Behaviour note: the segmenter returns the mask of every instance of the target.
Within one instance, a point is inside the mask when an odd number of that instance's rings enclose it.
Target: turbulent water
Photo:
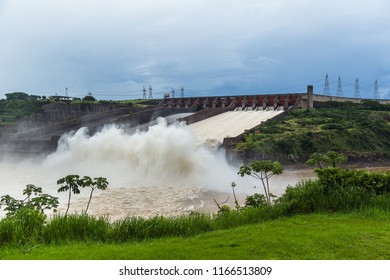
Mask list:
[[[215,199],[221,201],[227,199],[232,181],[237,182],[237,192],[249,193],[254,192],[253,186],[257,183],[247,177],[242,178],[237,175],[238,167],[227,164],[223,152],[213,151],[198,143],[192,129],[181,122],[169,125],[165,119],[160,119],[146,131],[138,131],[130,133],[125,128],[112,125],[107,126],[91,137],[86,128],[64,135],[60,140],[57,151],[43,159],[7,160],[0,163],[1,176],[0,181],[0,195],[7,194],[19,197],[26,184],[34,184],[43,188],[44,192],[61,197],[61,209],[65,208],[66,194],[57,192],[58,186],[55,182],[60,178],[70,174],[87,175],[93,177],[107,177],[110,188],[105,191],[97,191],[90,208],[92,214],[109,216],[115,218],[131,215],[149,216],[166,214],[173,215],[193,211],[216,211]],[[71,211],[78,212],[85,208],[88,192],[86,190],[72,199]],[[276,193],[281,193],[287,183],[279,183]]]

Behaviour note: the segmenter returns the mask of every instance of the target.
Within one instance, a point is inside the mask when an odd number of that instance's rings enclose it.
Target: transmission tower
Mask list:
[[[181,86],[181,98],[184,98],[184,88],[185,87]]]
[[[152,90],[152,88],[149,84],[149,99],[153,99]]]
[[[175,98],[175,90],[173,87],[171,91],[172,95],[171,94],[172,98]]]
[[[327,96],[328,96],[332,95],[330,93],[329,83],[328,74],[326,74],[324,88],[323,94]]]
[[[354,98],[360,98],[360,92],[359,79],[357,79],[356,78],[355,83]]]
[[[143,99],[146,100],[146,89],[147,88],[143,87]]]
[[[374,99],[380,99],[379,93],[379,89],[378,82],[376,79],[374,87]]]
[[[342,87],[341,78],[339,75],[338,84],[336,95],[338,97],[343,97],[343,92]]]

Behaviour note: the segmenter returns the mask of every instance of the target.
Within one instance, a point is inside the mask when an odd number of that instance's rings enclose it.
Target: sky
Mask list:
[[[324,94],[325,74],[329,74],[330,94],[335,96],[340,76],[344,96],[354,97],[355,79],[359,79],[360,96],[367,98],[374,97],[374,82],[378,81],[380,98],[390,99],[390,0],[345,0],[341,1],[297,0],[33,0],[0,0],[0,99],[6,93],[19,91],[39,95],[65,95],[67,87],[69,97],[82,97],[90,93],[98,99],[107,100],[134,99],[143,97],[143,86],[148,90],[151,85],[153,98],[161,98],[163,94],[175,90],[175,96],[180,95],[183,86],[185,96],[223,95],[305,92],[308,84],[314,85],[314,93]]]

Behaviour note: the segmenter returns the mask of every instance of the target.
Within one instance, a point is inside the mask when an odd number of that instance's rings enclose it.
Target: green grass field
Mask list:
[[[321,260],[377,260],[390,259],[390,215],[386,212],[366,212],[346,214],[320,214],[300,215],[232,229],[215,231],[190,237],[156,239],[140,242],[134,242],[118,244],[81,242],[61,245],[40,245],[31,249],[30,245],[6,247],[0,248],[0,259],[43,260],[53,259],[58,260],[152,260],[165,259],[194,260],[227,259],[225,260],[246,259],[304,260],[308,259]]]

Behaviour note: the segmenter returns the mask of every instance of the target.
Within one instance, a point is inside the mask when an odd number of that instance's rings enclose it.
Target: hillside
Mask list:
[[[6,93],[6,99],[0,99],[0,137],[2,132],[13,132],[31,129],[84,117],[98,113],[121,109],[132,108],[136,109],[155,105],[156,100],[126,100],[118,101],[96,100],[91,96],[87,96],[83,99],[75,98],[67,100],[63,100],[53,97],[30,95],[22,92]]]
[[[366,108],[360,106],[345,108],[319,108],[311,110],[296,109],[291,111],[281,120],[269,120],[245,135],[243,140],[235,145],[235,149],[244,154],[246,159],[265,157],[286,161],[305,162],[313,152],[325,152],[331,150],[347,154],[351,161],[358,160],[372,161],[390,158],[390,106],[382,106],[375,108]]]

